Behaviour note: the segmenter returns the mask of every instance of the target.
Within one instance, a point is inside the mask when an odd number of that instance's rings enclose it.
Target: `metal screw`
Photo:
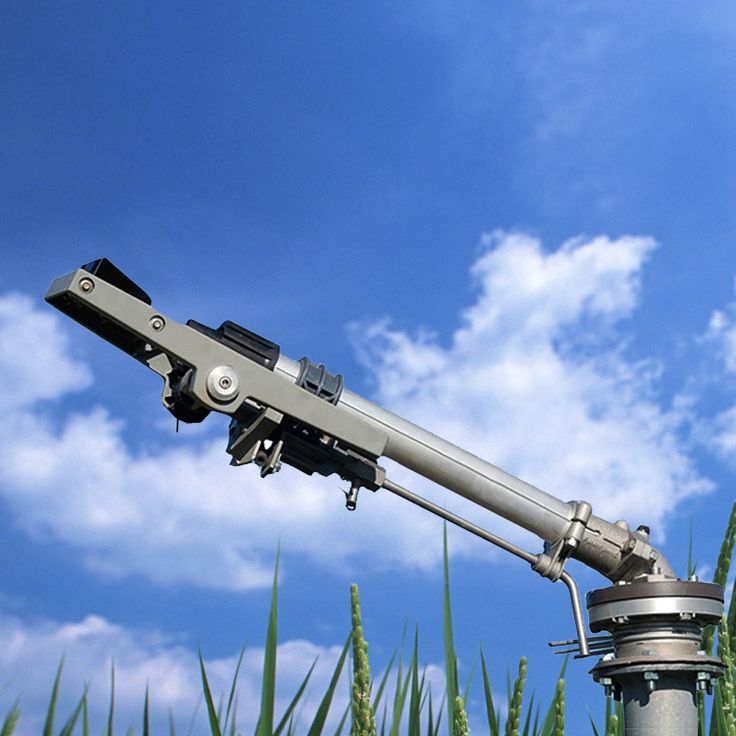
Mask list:
[[[149,323],[150,327],[155,331],[160,331],[164,328],[165,324],[165,320],[160,316],[156,315],[150,318]]]
[[[91,279],[87,278],[83,278],[79,283],[79,287],[81,291],[87,293],[91,292],[94,288],[94,283]]]
[[[238,395],[239,389],[237,375],[232,367],[224,365],[217,366],[210,371],[206,380],[206,387],[209,394],[212,398],[218,401],[229,401],[233,399]]]

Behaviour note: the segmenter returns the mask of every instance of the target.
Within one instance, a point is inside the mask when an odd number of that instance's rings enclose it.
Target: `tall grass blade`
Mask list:
[[[16,701],[13,705],[3,721],[2,727],[0,730],[0,736],[10,736],[14,731],[20,716],[20,712],[19,703]]]
[[[107,726],[105,732],[106,736],[113,736],[114,705],[115,699],[115,667],[114,660],[111,661],[111,675],[110,698],[107,721]]]
[[[486,710],[490,736],[500,736],[499,723],[497,718],[486,664],[482,647],[480,652],[482,671]]]
[[[82,697],[72,713],[60,731],[58,736],[71,736],[82,711],[87,694],[86,689]]]
[[[415,630],[415,639],[410,668],[411,674],[411,687],[408,720],[408,736],[421,736],[420,712],[421,708],[422,694],[419,683],[418,670],[418,626]]]
[[[401,661],[400,660],[399,673],[397,680],[396,690],[395,694],[393,714],[389,732],[389,736],[399,736],[399,731],[403,714],[406,698],[412,673],[412,667],[410,666],[403,681],[401,673]]]
[[[457,661],[454,643],[451,610],[448,555],[447,532],[447,525],[445,522],[443,532],[443,574],[444,578],[443,599],[443,619],[446,680],[448,729],[451,735],[454,725],[454,713],[455,701],[458,695]]]
[[[237,732],[237,712],[238,700],[236,696],[232,712],[232,717],[230,723],[230,736],[236,736]]]
[[[539,736],[539,719],[540,715],[539,708],[538,706],[536,709],[534,724],[532,734],[533,732],[533,736]]]
[[[212,736],[222,736],[222,735],[211,691],[207,677],[204,663],[201,651],[199,651],[199,658],[201,677],[203,692],[207,708],[210,729]]]
[[[147,683],[144,700],[143,723],[142,731],[144,736],[150,736],[150,730],[149,707],[149,688]]]
[[[596,726],[592,716],[589,712],[588,714],[591,726],[594,736],[600,736],[600,734]]]
[[[323,731],[329,710],[350,646],[352,638],[352,634],[348,636],[334,671],[327,690],[321,701],[309,730],[307,736],[319,736]]]
[[[82,728],[83,736],[89,736],[90,731],[89,728],[89,722],[88,703],[87,694],[85,688],[85,694],[83,698],[83,713]]]
[[[288,706],[282,718],[274,731],[274,736],[279,736],[286,725],[289,721],[295,709],[305,690],[316,665],[317,659],[315,659],[298,689]]]
[[[64,662],[64,655],[62,657],[56,673],[46,717],[43,730],[43,736],[53,736],[53,724],[60,683]]]
[[[380,682],[372,706],[374,715],[377,714],[382,696],[384,692],[392,667],[398,652],[396,649],[392,655]]]
[[[691,517],[689,536],[687,568],[687,578],[689,578],[696,574],[698,562],[693,562],[693,532],[694,528],[693,523],[693,518]]]
[[[433,723],[434,719],[432,697],[431,689],[429,690],[428,705],[428,717],[427,736],[432,736],[433,732]]]
[[[529,706],[527,709],[527,713],[524,725],[522,732],[522,736],[529,736],[531,725],[531,721],[534,709],[534,695],[532,695]]]
[[[736,541],[736,501],[732,508],[727,525],[723,541],[720,550],[713,581],[725,589],[731,562],[734,545]],[[712,655],[715,627],[711,625],[704,628],[701,648],[705,651],[708,656]]]
[[[435,723],[435,727],[434,729],[433,736],[438,736],[439,732],[439,729],[441,725],[444,706],[446,700],[446,696],[443,696],[443,699],[441,701],[440,706]]]
[[[467,704],[469,692],[471,685],[475,669],[477,658],[474,658],[473,662],[470,669],[467,682],[464,690],[462,696],[463,702]]]
[[[277,552],[271,597],[271,601],[264,656],[264,662],[261,701],[261,708],[258,720],[258,729],[255,736],[273,736],[273,723],[275,696],[276,663],[277,643],[277,611],[278,575],[280,552],[280,548]]]
[[[727,622],[729,634],[731,641],[736,641],[736,585],[733,585],[727,613]]]
[[[344,727],[351,710],[351,703],[348,703],[344,711],[338,726],[335,736],[341,736]]]
[[[222,729],[223,733],[227,733],[227,727],[229,720],[233,703],[234,701],[239,673],[245,653],[245,644],[241,649],[231,685],[226,711],[225,720]]]
[[[175,726],[172,709],[170,707],[168,710],[168,718],[169,736],[176,736]]]

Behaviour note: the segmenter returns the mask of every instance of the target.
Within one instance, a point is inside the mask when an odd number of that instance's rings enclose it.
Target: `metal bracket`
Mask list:
[[[555,582],[560,579],[563,573],[565,563],[576,550],[584,535],[592,513],[592,508],[590,504],[584,501],[574,501],[573,514],[568,528],[564,536],[553,543],[545,543],[544,552],[538,555],[532,567],[537,573]]]

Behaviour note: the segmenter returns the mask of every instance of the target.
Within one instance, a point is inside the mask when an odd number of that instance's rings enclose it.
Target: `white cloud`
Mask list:
[[[651,365],[628,362],[612,331],[638,304],[641,270],[655,243],[646,238],[573,240],[550,254],[527,235],[496,233],[485,238],[485,249],[472,269],[479,293],[446,347],[429,335],[412,336],[381,324],[367,325],[359,339],[360,350],[371,359],[379,402],[560,497],[591,499],[597,514],[660,526],[677,502],[709,487],[696,473],[678,439],[679,412],[659,406],[655,396],[656,374]],[[89,369],[69,358],[64,329],[54,313],[38,310],[22,296],[0,298],[0,335],[34,332],[44,337],[3,353],[1,385],[19,387],[0,396],[0,490],[16,523],[30,533],[77,548],[87,566],[112,575],[141,574],[158,583],[186,582],[213,588],[245,589],[269,584],[275,545],[280,541],[287,565],[290,552],[323,567],[363,566],[429,570],[441,559],[441,528],[434,518],[386,493],[363,492],[357,513],[346,513],[336,479],[308,478],[289,468],[263,482],[253,468],[230,468],[222,441],[202,438],[160,450],[134,451],[124,441],[121,422],[99,407],[84,413],[51,417],[46,401],[89,384]],[[449,493],[440,500],[491,527],[499,522]],[[453,540],[452,553],[489,555],[486,547],[462,535]],[[436,498],[438,491],[393,469],[395,479]],[[33,380],[16,382],[26,365],[35,366]]]
[[[716,310],[711,317],[706,334],[706,338],[714,343],[727,371],[736,373],[736,301],[723,310]]]
[[[0,335],[4,336],[0,382],[7,390],[0,395],[3,422],[0,426],[0,492],[12,511],[16,523],[37,538],[58,540],[80,551],[87,566],[112,575],[138,573],[160,583],[186,582],[214,588],[244,589],[269,585],[277,543],[287,553],[305,555],[321,565],[338,567],[365,555],[372,566],[400,564],[422,569],[429,569],[441,555],[440,528],[435,520],[403,504],[401,515],[396,513],[399,502],[386,494],[364,493],[358,513],[346,513],[338,479],[309,478],[290,468],[264,482],[253,468],[230,468],[225,450],[226,436],[216,440],[202,439],[151,453],[133,451],[123,440],[122,423],[100,408],[60,417],[49,414],[49,404],[37,400],[58,398],[91,382],[88,368],[69,358],[65,329],[53,312],[36,308],[29,299],[12,295],[0,298]],[[19,339],[32,333],[38,340]]]
[[[66,392],[86,389],[91,383],[91,374],[86,365],[70,357],[67,335],[58,328],[58,321],[52,313],[39,311],[32,300],[24,295],[11,293],[0,298],[0,377],[0,405],[5,411],[28,405],[38,400],[56,398]]]
[[[709,322],[704,338],[705,343],[713,347],[725,373],[736,375],[736,300],[721,310],[714,311]],[[723,457],[732,460],[736,459],[736,405],[716,415],[712,421],[703,423],[700,434],[704,443],[712,448]]]
[[[170,708],[178,731],[187,732],[196,712],[194,734],[209,734],[196,652],[154,631],[128,629],[92,614],[77,622],[63,623],[46,620],[27,622],[15,617],[0,616],[0,713],[6,714],[18,698],[21,712],[18,735],[41,733],[56,670],[63,655],[64,663],[57,714],[57,731],[73,710],[85,687],[89,686],[90,725],[93,732],[100,732],[106,722],[110,696],[110,671],[113,658],[115,669],[115,722],[117,731],[123,731],[133,724],[138,732],[141,726],[145,691],[149,686],[151,723],[153,733],[168,733],[167,719]],[[279,719],[315,660],[317,665],[295,715],[296,732],[305,732],[324,693],[340,654],[341,646],[322,647],[306,640],[293,640],[280,644],[277,651],[277,699],[275,719]],[[263,661],[263,648],[246,649],[238,680],[237,705],[238,732],[252,732],[259,712]],[[223,658],[206,660],[207,675],[216,705],[221,695],[228,695],[237,661],[236,654]],[[347,680],[336,691],[328,722],[336,725],[347,704]],[[350,665],[347,661],[343,673],[345,679]]]
[[[553,253],[544,252],[538,240],[522,234],[495,233],[486,239],[486,250],[473,267],[479,294],[446,347],[425,334],[415,338],[381,323],[366,327],[357,339],[375,378],[379,399],[399,413],[562,498],[591,500],[595,513],[612,520],[621,517],[651,524],[660,532],[667,513],[686,497],[709,490],[709,483],[698,476],[676,434],[682,418],[677,410],[660,407],[655,398],[656,366],[629,362],[611,328],[632,315],[639,301],[641,268],[656,245],[648,238],[572,240]]]

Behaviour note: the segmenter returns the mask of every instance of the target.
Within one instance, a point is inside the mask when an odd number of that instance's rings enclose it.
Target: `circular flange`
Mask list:
[[[687,656],[668,656],[648,657],[644,656],[625,658],[602,659],[589,671],[596,682],[605,677],[613,678],[628,675],[636,675],[647,671],[666,672],[706,672],[716,678],[721,677],[726,666],[716,657],[710,657],[702,654]]]
[[[722,588],[715,584],[690,581],[669,580],[632,583],[591,591],[586,597],[591,631],[610,630],[610,627],[632,619],[653,618],[657,619],[674,617],[695,621],[701,625],[717,623],[722,616],[724,597]]]

